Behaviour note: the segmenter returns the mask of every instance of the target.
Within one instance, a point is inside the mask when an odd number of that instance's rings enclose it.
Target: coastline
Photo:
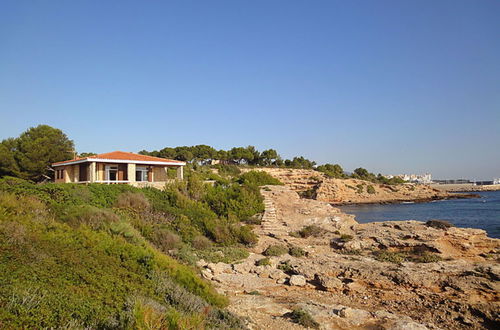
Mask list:
[[[451,192],[451,193],[458,192],[473,192],[494,191],[500,191],[500,184],[494,185],[485,185],[479,186],[471,184],[431,184],[430,186],[435,189],[442,191]]]
[[[250,256],[231,264],[199,262],[203,276],[230,297],[229,311],[244,317],[252,328],[300,329],[304,328],[289,322],[289,316],[296,310],[304,311],[316,324],[329,325],[324,329],[360,329],[364,328],[395,329],[475,329],[498,322],[498,293],[495,282],[500,275],[497,264],[500,240],[488,237],[485,230],[453,227],[441,221],[426,222],[409,220],[358,223],[352,214],[348,214],[326,202],[301,197],[289,186],[265,186],[261,191],[265,206],[261,224],[255,226],[254,231],[259,237],[258,243],[250,249]],[[270,253],[272,247],[284,247],[283,253]],[[314,228],[319,232],[306,234],[305,228]]]
[[[403,199],[387,200],[374,201],[354,202],[334,202],[329,205],[336,206],[342,206],[351,205],[349,206],[358,205],[367,205],[371,204],[378,205],[405,204],[403,203],[427,203],[435,201],[448,200],[462,199],[466,199],[481,198],[479,194],[472,193],[462,194],[451,192],[451,194],[446,196],[436,196],[428,198]]]

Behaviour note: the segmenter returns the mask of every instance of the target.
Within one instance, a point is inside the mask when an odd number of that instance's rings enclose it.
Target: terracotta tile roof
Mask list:
[[[92,159],[120,160],[124,161],[128,160],[136,162],[144,161],[145,162],[162,162],[177,163],[180,165],[184,165],[185,163],[181,161],[168,159],[157,157],[150,156],[137,154],[128,152],[118,151],[113,152],[105,153],[87,157],[82,157],[69,160],[54,163],[51,165],[61,165],[67,163],[71,163],[77,161],[86,161],[84,160],[92,161]]]

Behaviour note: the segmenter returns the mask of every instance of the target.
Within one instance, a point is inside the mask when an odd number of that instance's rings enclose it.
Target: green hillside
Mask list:
[[[233,260],[247,256],[244,246],[254,244],[257,239],[247,224],[255,220],[254,215],[262,211],[263,207],[257,184],[266,184],[266,179],[259,174],[236,179],[226,178],[213,185],[204,184],[195,173],[190,173],[188,180],[170,186],[163,191],[150,188],[140,189],[124,185],[35,184],[8,176],[0,180],[0,328],[69,328],[128,329],[243,328],[243,322],[224,310],[228,299],[216,293],[209,283],[201,279],[194,264],[200,258],[210,261]]]

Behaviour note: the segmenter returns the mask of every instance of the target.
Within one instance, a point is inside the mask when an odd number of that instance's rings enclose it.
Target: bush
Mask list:
[[[449,228],[454,227],[454,225],[447,221],[443,220],[430,220],[426,222],[426,226],[438,229],[441,229],[445,230]]]
[[[301,248],[296,246],[291,246],[288,253],[292,256],[295,257],[301,257],[305,256],[306,252]]]
[[[221,262],[228,263],[233,263],[246,258],[249,256],[249,252],[245,249],[237,247],[214,247],[204,250],[197,251],[196,253],[200,258],[205,260],[208,262],[216,263]]]
[[[83,225],[86,225],[95,230],[106,228],[109,224],[117,222],[120,220],[116,214],[109,210],[105,209],[101,209],[93,206],[87,205],[80,205],[68,208],[61,216],[61,220],[71,226],[76,227]]]
[[[317,187],[313,187],[307,190],[297,192],[301,198],[308,199],[315,199],[317,195]]]
[[[202,250],[210,248],[212,245],[212,241],[210,241],[207,237],[200,235],[194,238],[192,242],[192,245],[195,249]]]
[[[243,225],[245,226],[239,226],[234,230],[234,234],[238,241],[238,242],[248,246],[254,246],[258,241],[258,236],[253,232],[251,226],[247,226]]]
[[[367,188],[367,193],[371,194],[375,194],[376,193],[375,189],[372,185],[368,185]]]
[[[358,194],[362,194],[364,190],[364,185],[362,184],[358,184],[357,186],[356,184],[357,192]]]
[[[233,177],[238,176],[241,172],[241,171],[238,166],[234,165],[221,164],[217,164],[217,165],[212,166],[217,169],[220,175]]]
[[[243,174],[237,179],[240,184],[260,186],[269,185],[284,185],[279,180],[273,177],[267,173],[262,171],[250,171]]]
[[[311,236],[316,237],[318,237],[324,234],[326,232],[325,231],[322,227],[315,225],[309,225],[304,227],[297,233],[303,238],[307,238]]]
[[[288,253],[288,248],[282,245],[271,245],[270,247],[269,245],[263,253],[265,256],[280,256],[284,254]]]
[[[129,208],[135,210],[142,211],[150,207],[149,201],[146,198],[143,193],[128,191],[130,192],[125,192],[119,195],[115,204],[116,207],[121,208]]]
[[[291,265],[289,260],[287,260],[282,262],[276,267],[279,269],[288,274],[292,274],[294,273],[294,269],[292,265]]]
[[[416,262],[421,263],[425,263],[438,262],[442,260],[442,258],[438,255],[434,253],[425,252],[413,258],[413,261]]]
[[[399,252],[383,251],[378,251],[374,253],[376,261],[377,260],[383,262],[389,262],[399,264],[405,261],[407,256],[403,253]]]
[[[311,315],[306,311],[302,309],[295,309],[290,313],[290,317],[292,321],[306,328],[311,328],[318,329],[319,327],[319,323],[315,321]]]
[[[163,228],[157,228],[153,233],[151,239],[152,243],[162,251],[167,252],[170,250],[177,248],[181,245],[182,241],[180,237],[176,234],[167,229]]]
[[[256,261],[255,265],[258,266],[270,266],[271,264],[270,259],[268,258],[264,258],[262,259],[258,259],[260,260]]]

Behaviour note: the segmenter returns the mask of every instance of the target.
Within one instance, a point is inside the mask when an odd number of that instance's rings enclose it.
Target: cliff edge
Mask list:
[[[473,194],[458,194],[436,189],[428,185],[418,184],[401,184],[395,185],[379,184],[363,180],[353,179],[338,179],[330,178],[318,171],[303,169],[271,168],[256,168],[254,169],[242,169],[242,171],[248,171],[252,170],[263,171],[278,179],[292,190],[305,195],[316,200],[338,205],[349,204],[378,203],[421,202],[444,199],[463,198],[467,198],[478,197]]]

